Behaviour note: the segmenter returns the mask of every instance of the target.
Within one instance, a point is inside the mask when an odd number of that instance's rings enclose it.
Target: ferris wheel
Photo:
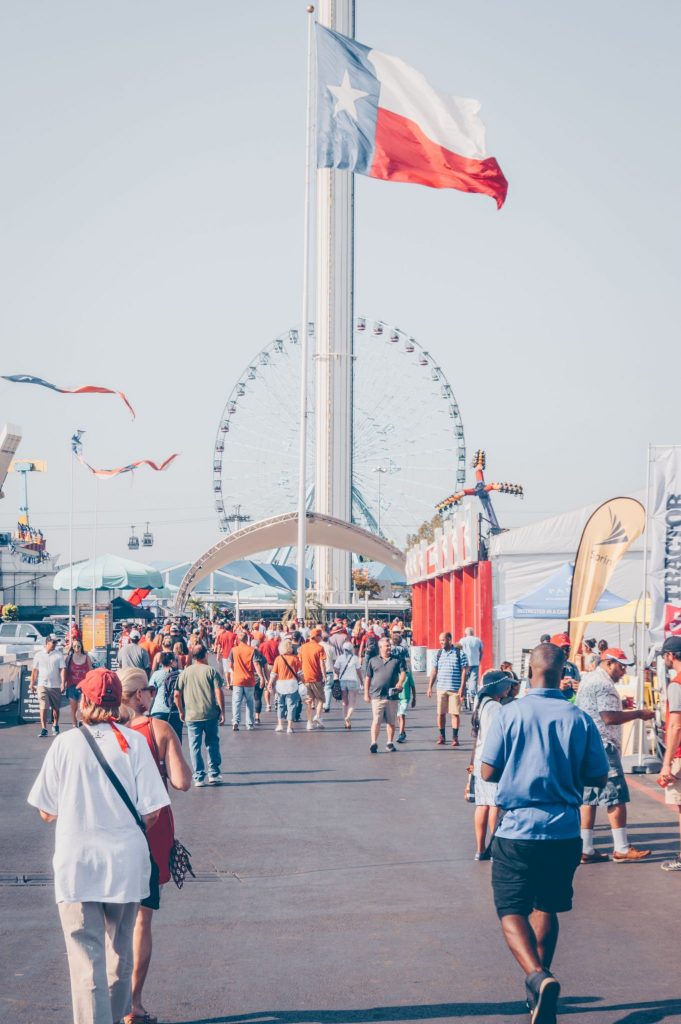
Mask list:
[[[445,482],[455,479],[457,487],[464,487],[466,471],[465,430],[454,392],[438,362],[412,336],[384,322],[357,317],[354,324],[353,394],[352,521],[400,547],[421,522],[431,518]],[[299,331],[292,329],[274,339],[252,358],[230,393],[218,424],[213,461],[213,490],[220,531],[230,533],[249,523],[297,508],[299,384],[301,353]],[[314,467],[315,409],[309,410],[307,507],[314,508]],[[314,360],[310,360],[308,394],[314,396]],[[308,324],[309,336],[314,336],[314,324]]]

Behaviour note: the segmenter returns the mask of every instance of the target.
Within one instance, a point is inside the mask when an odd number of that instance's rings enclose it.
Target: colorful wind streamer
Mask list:
[[[107,478],[117,476],[127,472],[131,472],[142,466],[148,466],[153,470],[159,472],[164,471],[177,456],[180,453],[175,453],[169,457],[159,465],[154,461],[146,459],[138,460],[130,464],[124,466],[111,469],[96,469],[86,462],[82,454],[82,435],[85,431],[78,431],[72,437],[72,451],[77,460],[84,466],[94,475],[101,478]]]
[[[82,386],[77,388],[63,388],[35,376],[19,374],[20,375],[1,376],[0,378],[10,382],[32,384],[44,387],[62,394],[113,394],[119,396],[134,418],[135,418],[135,412],[126,396],[123,392],[112,389],[91,385]]]

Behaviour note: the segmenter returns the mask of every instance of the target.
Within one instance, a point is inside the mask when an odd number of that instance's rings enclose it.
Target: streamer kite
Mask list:
[[[122,400],[134,419],[136,414],[126,396],[123,392],[112,389],[91,385],[82,386],[77,388],[63,388],[34,376],[20,374],[0,377],[8,382],[32,384],[41,386],[62,394],[113,394],[118,396]]]
[[[160,465],[151,460],[143,459],[124,466],[111,469],[98,469],[90,465],[84,458],[82,454],[82,435],[85,431],[80,431],[72,436],[72,451],[77,460],[84,466],[94,475],[101,478],[107,478],[117,476],[127,472],[131,472],[144,465],[149,466],[153,471],[161,472],[165,470],[170,464],[177,457],[179,453],[174,453],[163,462]]]

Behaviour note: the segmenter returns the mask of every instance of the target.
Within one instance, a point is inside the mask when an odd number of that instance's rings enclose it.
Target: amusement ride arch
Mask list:
[[[214,571],[229,563],[268,549],[294,548],[296,542],[298,517],[297,512],[289,512],[248,525],[224,537],[195,561],[185,574],[175,599],[175,607],[182,611],[192,590]],[[405,557],[402,551],[365,528],[335,518],[308,512],[306,519],[308,544],[330,547],[353,552],[400,570],[405,569]]]

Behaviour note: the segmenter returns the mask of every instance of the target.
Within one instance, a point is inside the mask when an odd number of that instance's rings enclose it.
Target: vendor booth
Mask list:
[[[510,660],[517,669],[521,666],[523,651],[531,650],[538,642],[542,634],[562,632],[567,628],[569,592],[562,604],[555,602],[555,618],[546,618],[545,613],[551,606],[546,602],[537,607],[536,594],[574,559],[585,524],[597,506],[593,504],[507,531],[490,539],[490,555],[494,608],[498,610],[525,603],[525,611],[522,615],[495,614],[493,622],[495,661]],[[640,598],[642,579],[642,542],[639,538],[629,549],[616,567],[610,582],[610,594],[619,595],[616,605]],[[634,626],[593,619],[593,630],[586,633],[626,650],[632,638]],[[541,614],[526,614],[533,609]]]

